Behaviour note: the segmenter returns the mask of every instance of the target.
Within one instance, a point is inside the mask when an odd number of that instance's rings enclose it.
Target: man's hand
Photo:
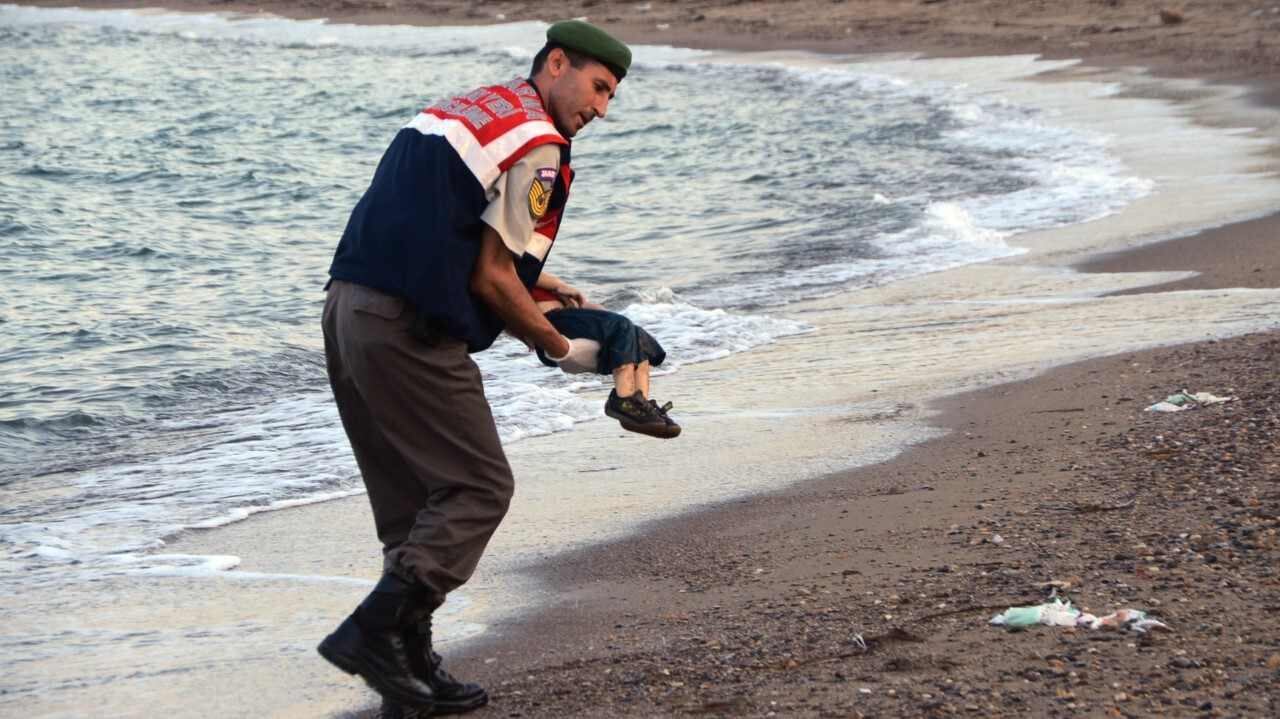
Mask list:
[[[565,308],[581,308],[588,304],[584,293],[545,269],[543,269],[536,282],[536,287],[553,293]]]
[[[582,308],[587,302],[585,295],[581,291],[569,284],[562,281],[559,285],[552,290],[555,295],[560,299],[562,303],[571,308]]]
[[[547,352],[547,358],[556,363],[562,371],[569,374],[588,373],[595,373],[598,367],[599,343],[589,339],[572,339],[564,338],[569,346],[569,350],[562,356],[557,357]]]

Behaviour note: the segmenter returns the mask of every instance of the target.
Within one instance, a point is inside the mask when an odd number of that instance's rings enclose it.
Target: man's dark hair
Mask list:
[[[594,61],[594,58],[575,50],[563,46],[557,43],[552,42],[546,44],[533,58],[530,76],[537,75],[544,65],[551,51],[558,48],[563,50],[569,60],[572,67],[580,69],[588,62]]]

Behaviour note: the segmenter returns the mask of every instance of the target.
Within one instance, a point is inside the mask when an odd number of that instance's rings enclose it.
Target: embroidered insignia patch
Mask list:
[[[552,193],[552,186],[557,172],[551,168],[543,168],[536,171],[528,193],[530,211],[533,218],[540,219],[545,215],[548,209]]]

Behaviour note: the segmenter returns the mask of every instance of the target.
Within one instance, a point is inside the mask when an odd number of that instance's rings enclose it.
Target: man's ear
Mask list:
[[[558,77],[563,73],[564,69],[568,64],[568,58],[563,49],[557,47],[551,50],[547,57],[546,64],[550,74],[553,78]]]

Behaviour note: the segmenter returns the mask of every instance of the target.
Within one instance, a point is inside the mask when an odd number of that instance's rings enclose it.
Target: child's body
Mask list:
[[[655,338],[624,316],[587,302],[580,292],[550,273],[543,271],[531,293],[547,319],[561,334],[570,339],[592,339],[600,344],[597,373],[613,376],[615,387],[605,405],[605,413],[620,422],[623,429],[662,438],[672,438],[680,434],[681,428],[667,413],[672,404],[660,405],[650,398],[650,369],[664,362],[666,353]],[[539,351],[539,360],[550,366],[557,365]]]

